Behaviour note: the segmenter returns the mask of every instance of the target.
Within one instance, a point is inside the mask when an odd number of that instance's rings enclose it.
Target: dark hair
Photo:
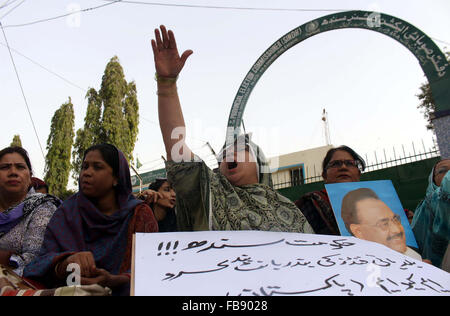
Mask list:
[[[119,175],[119,156],[118,151],[116,147],[112,145],[107,143],[102,143],[104,144],[100,144],[94,145],[90,147],[84,152],[83,160],[83,162],[88,152],[92,151],[97,150],[101,153],[102,157],[107,164],[113,169],[113,175],[117,177],[118,179]]]
[[[30,160],[28,154],[26,150],[19,146],[13,146],[11,147],[7,147],[1,150],[0,153],[0,159],[7,154],[17,153],[21,155],[25,162],[30,172],[30,175],[32,175],[32,169]]]
[[[35,190],[37,190],[41,188],[46,188],[47,192],[49,191],[49,188],[47,184],[42,180],[38,178],[34,177],[32,177],[31,180],[31,184]]]
[[[168,179],[166,178],[158,178],[148,186],[148,189],[155,191],[158,191],[162,186],[165,182],[168,182]],[[153,203],[149,205],[154,212],[154,203]],[[173,211],[176,208],[172,208]]]
[[[326,168],[331,159],[333,155],[336,151],[344,151],[348,153],[352,156],[354,160],[358,162],[360,171],[364,171],[366,166],[366,165],[362,157],[355,152],[354,150],[347,146],[343,145],[341,145],[341,146],[329,149],[322,163],[322,175],[326,174]]]
[[[168,181],[167,178],[158,178],[148,186],[148,189],[155,191],[158,191],[164,183]]]
[[[357,202],[367,199],[373,199],[380,200],[376,193],[372,190],[368,188],[361,188],[348,192],[344,197],[342,201],[341,216],[344,222],[346,228],[349,233],[353,234],[350,229],[350,225],[359,223],[356,205]]]

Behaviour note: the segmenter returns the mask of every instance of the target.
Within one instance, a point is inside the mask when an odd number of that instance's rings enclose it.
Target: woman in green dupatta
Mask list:
[[[438,162],[433,168],[429,177],[429,184],[427,188],[425,199],[419,205],[415,211],[411,226],[420,250],[422,257],[431,261],[434,266],[441,267],[442,260],[450,242],[450,172],[447,171],[450,169],[450,159],[446,159]]]
[[[174,187],[177,194],[177,217],[178,229],[182,231],[215,230],[254,230],[315,233],[302,213],[290,200],[280,194],[272,188],[270,175],[265,157],[259,147],[251,141],[247,134],[234,138],[234,143],[226,144],[219,155],[219,172],[212,172],[203,161],[193,154],[184,141],[186,133],[185,124],[177,91],[176,80],[192,50],[188,50],[179,56],[173,32],[161,25],[161,31],[155,29],[155,38],[152,42],[156,72],[159,120],[167,155],[166,169],[169,181]]]

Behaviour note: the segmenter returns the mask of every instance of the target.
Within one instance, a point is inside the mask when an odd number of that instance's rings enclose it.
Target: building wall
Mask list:
[[[435,157],[422,160],[393,167],[363,173],[361,177],[361,181],[387,180],[391,180],[395,188],[403,207],[410,210],[414,211],[421,200],[425,197],[426,189],[428,185],[428,177],[435,163],[439,162],[440,157]],[[294,201],[298,200],[303,194],[314,191],[325,189],[323,181],[313,183],[291,187],[278,190],[281,194]]]
[[[139,192],[141,188],[142,190],[147,189],[148,185],[154,181],[158,178],[166,178],[166,172],[165,168],[154,170],[140,174],[140,176],[142,179],[142,183],[140,186],[140,181],[136,175],[131,176],[131,180],[133,191],[134,192]]]
[[[275,157],[269,159],[271,167],[276,166],[278,167],[272,171],[272,177],[275,188],[280,188],[289,187],[293,185],[292,172],[296,169],[300,169],[300,173],[303,179],[310,178],[316,176],[320,176],[321,172],[321,165],[324,157],[329,149],[333,148],[332,144],[307,150],[301,151]]]

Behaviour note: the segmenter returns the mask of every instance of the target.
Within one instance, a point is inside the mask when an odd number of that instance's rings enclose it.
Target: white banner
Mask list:
[[[204,232],[188,232],[136,234],[135,243],[133,280],[135,296],[265,296],[320,295],[450,295],[450,274],[431,265],[410,258],[379,244],[351,237],[252,231],[208,231]]]

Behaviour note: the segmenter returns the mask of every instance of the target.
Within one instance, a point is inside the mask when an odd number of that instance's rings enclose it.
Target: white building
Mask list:
[[[328,150],[334,147],[331,145],[327,145],[325,146],[319,147],[297,152],[287,154],[276,157],[269,158],[270,166],[277,166],[272,169],[272,178],[274,186],[277,189],[294,186],[312,182],[313,182],[307,178],[318,177],[317,179],[321,180],[322,166],[322,162]]]

